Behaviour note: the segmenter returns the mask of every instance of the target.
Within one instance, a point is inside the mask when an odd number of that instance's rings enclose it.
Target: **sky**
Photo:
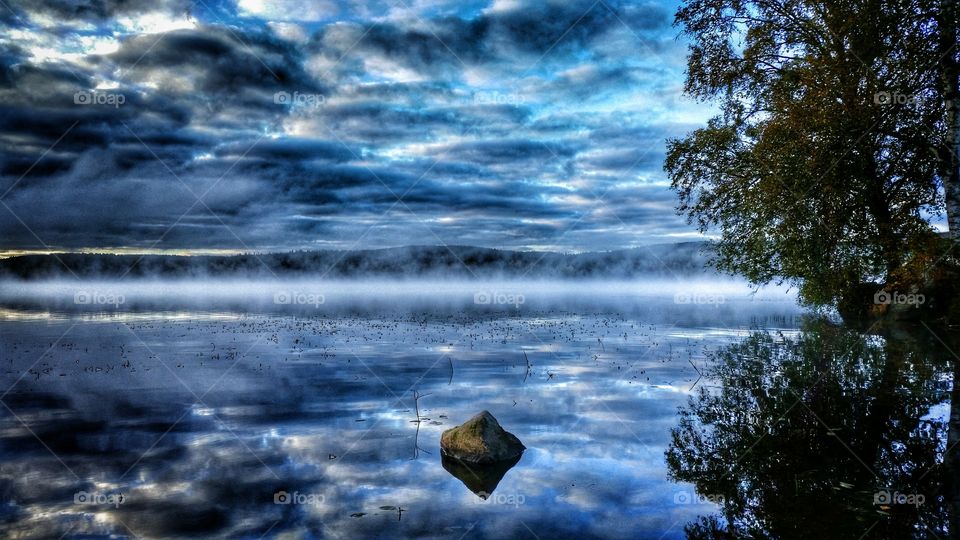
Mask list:
[[[676,200],[662,167],[666,138],[679,137],[703,124],[715,111],[682,95],[686,45],[673,23],[673,2],[478,0],[314,1],[210,0],[2,0],[0,16],[0,253],[89,250],[193,253],[371,248],[429,244],[466,245],[523,250],[598,251],[701,238],[675,211]]]

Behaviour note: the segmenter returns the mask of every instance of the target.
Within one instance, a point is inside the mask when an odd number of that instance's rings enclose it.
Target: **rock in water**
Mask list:
[[[513,459],[521,455],[525,448],[518,438],[502,428],[492,414],[487,411],[483,411],[463,424],[443,432],[440,443],[442,454],[469,463],[486,464]]]

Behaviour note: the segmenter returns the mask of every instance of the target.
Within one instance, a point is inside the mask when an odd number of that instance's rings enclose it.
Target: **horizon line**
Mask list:
[[[131,247],[40,249],[18,249],[0,250],[0,260],[33,255],[71,255],[80,254],[91,255],[168,256],[187,257],[220,256],[269,255],[305,252],[344,252],[376,251],[411,248],[453,248],[458,247],[516,252],[551,253],[571,255],[620,251],[657,246],[691,243],[709,242],[709,236],[696,240],[682,240],[674,242],[659,242],[600,251],[581,250],[504,248],[459,244],[411,244],[382,247],[348,249],[344,248],[297,248],[282,250],[268,250],[221,248],[135,248]]]

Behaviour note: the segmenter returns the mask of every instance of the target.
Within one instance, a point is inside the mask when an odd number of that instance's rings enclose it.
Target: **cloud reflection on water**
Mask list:
[[[563,313],[527,306],[523,313],[440,310],[306,317],[301,314],[155,318],[138,316],[117,319],[67,315],[66,319],[3,321],[4,386],[16,385],[3,399],[10,409],[2,417],[3,462],[0,479],[6,501],[2,520],[8,532],[40,537],[68,532],[175,537],[190,533],[206,536],[258,536],[295,532],[317,536],[417,536],[447,538],[464,535],[511,537],[534,531],[542,537],[679,537],[681,524],[713,509],[712,505],[675,504],[674,493],[682,487],[667,481],[663,455],[678,407],[697,376],[688,359],[701,359],[704,349],[733,341],[737,332],[717,332],[695,324],[702,309],[737,328],[764,320],[773,325],[797,314],[791,303],[724,310],[725,320],[713,308],[687,306],[686,314],[664,300],[632,307]],[[483,409],[488,409],[529,447],[519,464],[500,480],[495,501],[483,502],[440,466],[439,433]],[[75,504],[75,492],[123,492],[124,502],[116,506]],[[422,421],[417,442],[411,389],[432,394],[420,401]],[[275,493],[294,493],[311,504],[274,504]],[[643,310],[646,319],[620,313]]]

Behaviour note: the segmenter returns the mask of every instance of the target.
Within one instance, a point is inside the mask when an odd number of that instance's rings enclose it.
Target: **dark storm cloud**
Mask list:
[[[417,177],[431,175],[448,181],[491,180],[497,178],[496,173],[481,165],[470,163],[447,160],[427,159],[419,159],[396,164],[395,168],[409,173]]]
[[[493,15],[489,19],[490,26],[509,40],[514,47],[542,53],[558,48],[561,56],[564,52],[579,51],[605,31],[619,24],[625,18],[635,25],[637,29],[651,30],[660,27],[669,20],[670,13],[652,3],[625,13],[620,2],[595,2],[584,0],[567,2],[554,1],[530,3],[519,9]]]
[[[339,89],[339,93],[346,97],[370,100],[375,103],[382,101],[411,104],[423,104],[431,100],[452,100],[459,99],[455,88],[449,83],[428,81],[430,82],[377,82],[345,86]]]
[[[318,190],[331,189],[355,190],[359,188],[374,188],[373,192],[385,194],[399,190],[414,183],[416,179],[391,169],[350,165],[337,165],[333,166],[297,164],[289,168],[279,182],[287,193],[298,194],[302,199],[309,200]],[[372,202],[371,196],[353,202],[359,207]]]
[[[185,0],[8,0],[7,5],[18,14],[43,14],[60,20],[73,21],[105,21],[113,17],[160,10],[171,11],[185,11],[189,9],[189,2]]]
[[[357,48],[361,52],[377,52],[389,60],[420,69],[446,66],[454,70],[462,62],[475,62],[487,58],[488,53],[482,47],[488,26],[482,21],[465,21],[451,18],[450,22],[440,21],[432,28],[423,30],[402,28],[394,25],[376,24],[363,29],[366,36]]]
[[[51,156],[38,162],[36,153],[28,153],[11,151],[5,156],[0,164],[0,175],[9,176],[24,176],[28,175],[43,176],[49,176],[56,173],[65,171],[69,169],[73,163],[73,157]]]
[[[162,81],[174,78],[179,82],[189,84],[178,88],[173,83],[165,88],[171,91],[214,93],[235,93],[250,90],[281,90],[291,88],[299,90],[321,91],[321,85],[305,73],[299,53],[289,44],[266,33],[248,33],[241,38],[233,29],[210,26],[196,30],[178,30],[159,35],[139,35],[125,40],[119,50],[107,57],[132,79],[138,81],[157,79]]]
[[[452,108],[427,108],[394,104],[378,101],[365,101],[324,107],[317,114],[317,121],[322,122],[329,129],[334,129],[350,137],[364,140],[382,142],[416,139],[422,139],[437,131],[448,133],[457,131],[467,124],[467,118],[463,111]]]
[[[361,3],[331,4],[308,23],[299,24],[297,14],[224,3],[87,1],[14,2],[4,16],[16,23],[0,33],[0,202],[0,225],[6,248],[131,247],[281,249],[327,246],[349,247],[368,230],[363,247],[442,242],[500,247],[612,248],[665,239],[690,229],[672,216],[673,199],[659,171],[664,139],[688,130],[698,110],[673,102],[682,82],[682,44],[674,42],[669,9],[655,3],[574,1],[434,2],[416,6]]]
[[[348,161],[357,156],[356,152],[341,143],[311,139],[293,138],[260,140],[252,146],[239,142],[227,144],[217,148],[216,152],[218,156],[236,157],[243,156],[263,159],[271,163],[284,160],[310,160],[317,159],[337,161]]]
[[[343,69],[352,64],[341,61],[347,56],[360,59],[374,57],[439,77],[454,78],[464,67],[509,62],[518,76],[534,72],[544,65],[569,62],[570,56],[587,54],[591,45],[604,39],[613,31],[628,32],[635,41],[641,34],[651,39],[641,47],[648,49],[664,37],[664,30],[670,27],[670,12],[657,4],[629,5],[619,2],[599,2],[588,0],[527,2],[512,9],[496,10],[468,18],[457,16],[443,16],[424,24],[420,21],[380,21],[370,24],[351,23],[325,27],[314,37],[311,49],[315,52],[340,58]],[[517,54],[523,57],[518,64]]]
[[[63,170],[84,152],[117,144],[122,144],[130,138],[130,132],[123,126],[136,123],[142,117],[139,131],[149,139],[154,132],[163,131],[170,137],[186,137],[173,134],[188,123],[189,113],[185,106],[159,96],[145,95],[134,89],[93,90],[93,74],[80,68],[48,63],[37,65],[30,64],[20,52],[3,55],[4,76],[0,92],[0,139],[8,149],[0,159],[5,176],[41,175]],[[94,95],[115,99],[122,95],[123,104],[93,103]]]
[[[508,136],[526,125],[533,113],[525,106],[477,104],[475,96],[460,96],[447,102],[431,105],[410,104],[403,102],[395,102],[364,100],[338,104],[331,104],[317,109],[310,120],[311,129],[319,136],[335,134],[345,140],[359,140],[381,145],[392,145],[409,142],[440,142],[453,137],[476,137],[481,134],[496,137]]]
[[[451,145],[441,150],[440,155],[458,160],[490,165],[497,164],[512,166],[517,162],[534,160],[541,163],[553,159],[573,156],[576,152],[574,148],[567,144],[550,142],[517,139],[497,141],[480,141]]]
[[[644,72],[639,69],[620,66],[608,67],[595,67],[591,67],[574,72],[563,73],[555,79],[544,84],[539,90],[558,99],[564,99],[575,98],[579,100],[600,100],[622,91],[626,88],[636,87],[642,79]]]

